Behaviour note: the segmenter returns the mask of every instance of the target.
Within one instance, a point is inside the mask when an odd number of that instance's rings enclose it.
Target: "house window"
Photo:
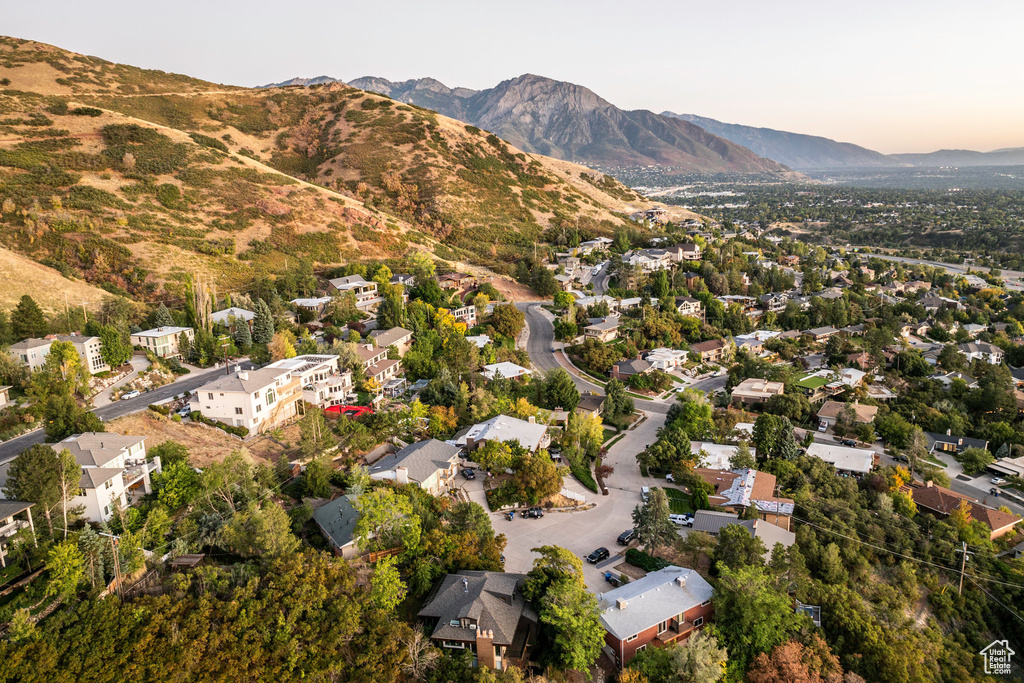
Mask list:
[[[647,643],[636,648],[636,652],[638,653],[646,649],[647,645]]]
[[[626,642],[631,642],[637,639],[638,635],[639,634],[634,634],[626,639]]]
[[[709,599],[701,603],[702,608],[703,607],[711,604],[711,600]]]
[[[212,401],[213,399],[214,401],[214,395],[211,391],[211,393],[208,393],[208,399]]]
[[[240,407],[235,407],[235,413],[236,415],[240,415],[243,414],[243,409]]]
[[[442,641],[442,646],[446,648],[457,649],[465,649],[466,645],[464,642],[456,641]]]
[[[112,488],[113,484],[112,485],[112,480],[109,480],[105,482],[105,488],[108,489]]]
[[[668,628],[668,621],[666,620],[658,624],[657,632],[660,636],[660,634],[665,632]]]
[[[103,511],[105,516],[110,514],[109,506],[104,506]]]
[[[703,617],[697,617],[694,621],[693,623],[694,627],[701,627],[704,621]]]
[[[276,400],[276,398],[273,389],[268,389],[266,396],[266,402],[268,406],[272,405]]]
[[[262,408],[261,404],[256,404],[255,408],[255,412],[257,413],[261,412],[261,408]]]

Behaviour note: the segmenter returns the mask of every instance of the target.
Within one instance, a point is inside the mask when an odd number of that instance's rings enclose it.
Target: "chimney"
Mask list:
[[[676,577],[675,582],[681,587],[685,587],[686,583],[686,578],[685,574],[680,576]]]
[[[949,436],[951,436],[951,428],[948,428],[946,431],[946,435]]]
[[[407,467],[402,466],[396,468],[396,482],[399,484],[408,484],[409,482],[408,471]]]
[[[246,381],[249,379],[249,372],[247,371],[240,371],[239,370],[238,375],[241,380]]]
[[[464,592],[468,593],[468,579],[464,577],[463,576],[462,580],[464,591]]]
[[[621,610],[625,610],[628,604],[627,600],[619,597],[616,601],[616,605],[617,609]]]
[[[930,488],[934,486],[934,485],[933,481],[929,479],[925,482],[925,486],[926,488]]]
[[[493,670],[496,663],[495,648],[493,644],[493,639],[494,635],[492,630],[478,630],[476,634],[476,645],[478,664],[481,667],[486,667]]]
[[[532,415],[528,417],[528,422],[532,424],[536,423],[535,422],[535,416],[532,416]]]

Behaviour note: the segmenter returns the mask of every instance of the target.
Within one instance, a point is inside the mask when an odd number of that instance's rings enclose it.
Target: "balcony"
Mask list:
[[[4,539],[12,536],[22,529],[29,528],[29,524],[27,520],[13,520],[13,521],[0,527],[0,539]]]

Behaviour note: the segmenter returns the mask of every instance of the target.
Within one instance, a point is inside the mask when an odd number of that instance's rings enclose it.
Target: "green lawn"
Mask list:
[[[668,498],[669,507],[672,514],[693,514],[694,510],[691,504],[690,496],[677,488],[662,487]]]
[[[603,430],[603,436],[602,443],[604,443],[618,434],[618,431],[613,429],[605,428]]]

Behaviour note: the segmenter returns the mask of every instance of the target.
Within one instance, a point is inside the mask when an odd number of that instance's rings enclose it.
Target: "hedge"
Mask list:
[[[657,571],[670,565],[668,562],[660,558],[655,557],[647,553],[634,548],[629,548],[625,554],[625,560],[632,565],[649,572]]]
[[[249,434],[249,430],[242,426],[234,426],[218,421],[207,418],[198,411],[192,411],[190,414],[190,419],[195,422],[200,422],[207,425],[219,428],[230,434],[244,438]]]
[[[570,465],[570,473],[587,488],[597,494],[599,491],[597,484],[589,468],[579,465]]]

